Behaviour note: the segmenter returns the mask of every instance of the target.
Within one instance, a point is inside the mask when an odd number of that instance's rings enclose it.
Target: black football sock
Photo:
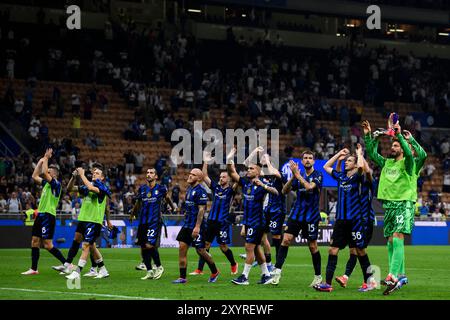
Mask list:
[[[279,249],[279,253],[278,253],[276,261],[275,268],[280,269],[281,269],[284,263],[287,256],[289,247],[281,245]]]
[[[198,265],[197,269],[200,270],[202,270],[203,271],[205,263],[206,262],[202,256],[199,256]],[[209,249],[207,249],[206,250],[209,254]]]
[[[92,267],[92,268],[96,268],[97,266],[97,264],[93,255],[94,254],[90,254],[90,259]]]
[[[267,255],[265,252],[264,256],[265,255],[266,262],[267,264],[271,263],[271,253],[267,253]]]
[[[347,260],[345,275],[348,277],[350,277],[354,269],[358,258],[357,255],[351,254],[350,255],[348,262]]]
[[[104,265],[104,261],[101,259],[100,259],[96,261],[96,264],[98,268],[102,268]]]
[[[320,251],[315,252],[317,253],[312,253],[312,259],[315,272],[316,277],[317,276],[321,275],[321,258]]]
[[[236,261],[235,260],[231,249],[229,247],[227,251],[222,251],[223,253],[226,257],[232,266],[235,266],[236,265]]]
[[[180,272],[180,278],[186,279],[187,268],[186,267],[184,268],[179,268]]]
[[[276,257],[278,257],[279,250],[282,240],[280,239],[272,238],[272,246],[274,246],[276,251]]]
[[[333,278],[337,263],[338,257],[337,255],[329,255],[328,259],[328,263],[326,269],[326,283],[330,285],[332,284],[332,282]]]
[[[148,272],[149,271],[152,269],[151,262],[151,255],[150,250],[146,248],[142,250],[142,255],[144,263]]]
[[[35,271],[37,271],[39,257],[40,255],[40,249],[36,247],[32,247],[31,250],[32,264],[31,269]]]
[[[150,252],[150,254],[156,266],[159,267],[161,266],[161,263],[160,258],[158,253],[158,249],[155,247],[154,247],[149,250]]]
[[[208,263],[206,260],[206,262],[208,265],[210,269],[212,274],[216,274],[218,270],[217,269],[215,263]]]
[[[161,262],[158,248],[156,247],[155,246],[155,250],[153,255],[154,259],[156,265],[159,266],[161,265]]]
[[[364,282],[367,283],[367,280],[372,274],[368,272],[368,270],[370,266],[370,262],[367,254],[363,256],[358,256],[358,258],[363,274],[364,278]]]
[[[68,253],[68,256],[66,260],[68,263],[72,263],[73,261],[73,260],[77,254],[79,249],[80,243],[74,240],[72,243],[72,245]]]
[[[55,247],[48,251],[63,264],[67,261],[66,260],[59,249]]]

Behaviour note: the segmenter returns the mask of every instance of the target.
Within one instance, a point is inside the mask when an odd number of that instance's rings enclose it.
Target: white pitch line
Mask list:
[[[16,291],[27,292],[42,293],[63,294],[79,295],[84,296],[95,296],[109,298],[131,299],[136,300],[166,300],[163,298],[151,298],[139,297],[120,295],[103,294],[95,293],[89,293],[75,292],[63,291],[65,292],[59,291],[55,291],[39,290],[33,289],[13,288],[0,288],[0,290],[9,291]]]

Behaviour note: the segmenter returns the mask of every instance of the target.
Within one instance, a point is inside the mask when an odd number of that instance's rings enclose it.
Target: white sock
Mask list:
[[[64,264],[65,267],[69,267],[70,265],[70,263],[66,262]]]
[[[267,267],[267,263],[263,263],[260,265],[261,269],[263,275],[270,276],[270,274]]]
[[[273,266],[272,265],[271,261],[270,263],[266,263],[267,265],[267,267]]]
[[[87,262],[86,260],[80,258],[78,264],[79,267],[84,268]]]
[[[102,272],[107,272],[106,267],[104,266],[102,266],[99,271]]]
[[[252,266],[251,264],[247,264],[247,262],[244,266],[244,269],[242,274],[248,279],[250,270],[251,270]]]

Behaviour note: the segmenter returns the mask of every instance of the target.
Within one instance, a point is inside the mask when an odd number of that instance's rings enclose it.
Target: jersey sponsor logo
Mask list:
[[[386,176],[393,180],[396,180],[400,175],[400,171],[396,168],[386,168],[385,173],[386,171]]]
[[[245,199],[249,201],[253,201],[254,199],[254,195],[246,195],[244,194]]]
[[[351,191],[352,187],[352,186],[353,185],[349,184],[342,183],[340,187],[341,187],[344,192],[348,192]]]

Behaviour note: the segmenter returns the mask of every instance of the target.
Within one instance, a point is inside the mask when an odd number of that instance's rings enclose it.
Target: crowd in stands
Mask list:
[[[72,47],[66,44],[72,39],[63,35],[57,46],[50,46],[44,41],[36,43],[36,38],[24,36],[16,37],[14,30],[4,30],[0,42],[3,75],[10,78],[23,77],[27,79],[25,92],[16,92],[11,84],[4,94],[4,105],[21,123],[34,141],[33,157],[22,155],[16,159],[1,158],[0,170],[5,170],[0,183],[2,196],[6,203],[3,210],[17,207],[18,200],[22,208],[36,205],[39,189],[30,182],[31,172],[44,145],[51,144],[54,149],[54,162],[58,164],[65,181],[75,167],[81,164],[78,158],[79,151],[70,138],[49,141],[49,128],[35,114],[38,109],[42,114],[62,117],[70,101],[73,120],[73,135],[80,138],[80,118],[90,119],[93,112],[107,111],[109,98],[106,93],[96,88],[96,83],[109,83],[136,113],[134,119],[124,131],[124,138],[132,140],[170,140],[170,133],[177,128],[193,129],[193,119],[209,119],[210,108],[221,108],[226,120],[211,119],[213,127],[221,129],[259,127],[256,119],[263,114],[267,119],[266,128],[280,128],[282,134],[294,135],[293,147],[305,147],[315,151],[320,159],[327,159],[341,148],[361,141],[360,121],[362,109],[344,105],[338,109],[328,99],[359,99],[383,112],[384,100],[419,104],[424,111],[434,114],[435,120],[448,114],[450,109],[448,61],[430,57],[420,59],[411,53],[406,56],[385,48],[369,48],[362,39],[355,39],[349,47],[333,47],[326,51],[320,51],[286,48],[280,38],[271,39],[268,35],[260,39],[235,39],[231,27],[228,31],[227,41],[215,48],[217,43],[199,42],[193,36],[179,33],[173,37],[166,35],[162,28],[139,31],[132,20],[124,19],[118,22],[112,21],[105,31],[112,31],[111,38],[94,44],[95,35],[76,44],[85,50],[72,51]],[[137,175],[141,174],[145,155],[128,152],[124,155],[124,163],[108,170],[108,184],[113,187],[112,208],[114,212],[127,213],[133,204]],[[38,79],[88,82],[93,84],[83,97],[76,94],[64,98],[58,87],[54,86],[52,97],[46,97],[40,102],[34,101],[33,96]],[[181,209],[183,200],[177,185],[171,186],[171,176],[176,174],[175,161],[162,154],[154,164],[163,183],[169,185]],[[428,150],[446,159],[449,155],[449,140],[445,139],[431,143]],[[325,127],[316,125],[317,120],[337,120],[340,125],[339,135],[334,135]],[[94,133],[85,132],[82,137],[86,145],[94,150],[103,143]],[[420,137],[420,125],[411,114],[406,126],[424,143]],[[63,195],[65,210],[69,210],[69,200],[76,213],[79,199],[74,195]],[[168,101],[163,100],[157,88],[173,88],[177,91]],[[176,117],[174,113],[183,108],[189,111],[188,119]],[[239,115],[238,123],[226,122],[233,115]],[[290,146],[284,152],[288,158],[293,151]]]

